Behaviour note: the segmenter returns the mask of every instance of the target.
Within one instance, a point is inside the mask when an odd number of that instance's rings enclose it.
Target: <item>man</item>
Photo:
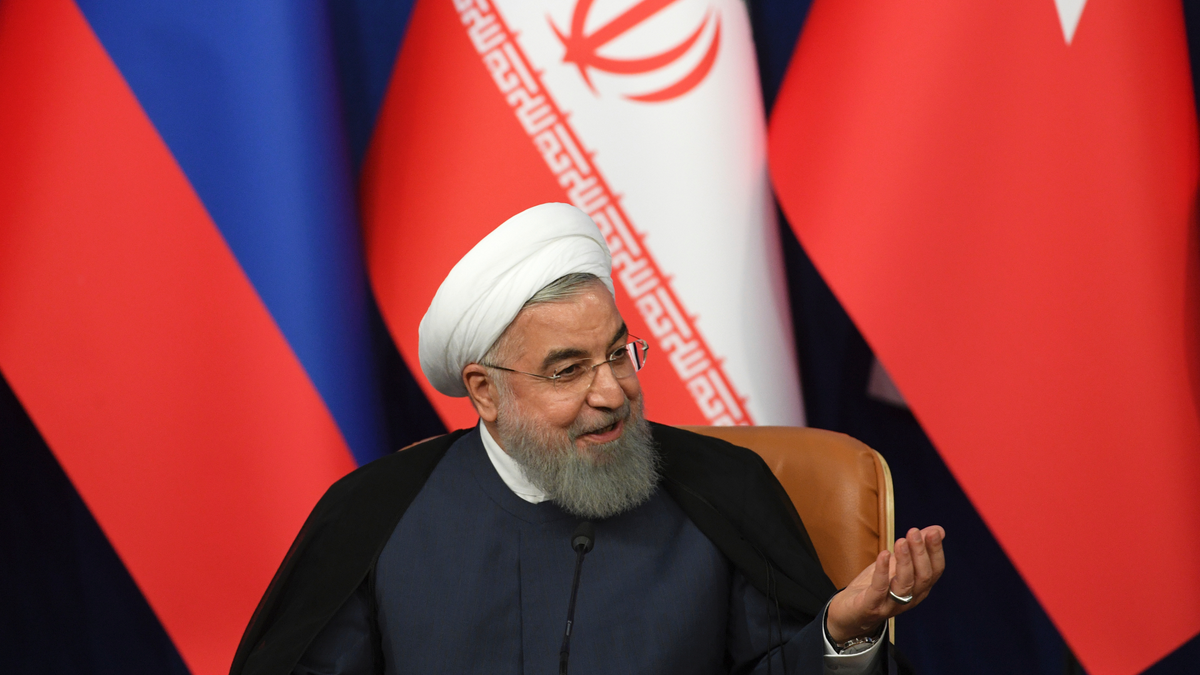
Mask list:
[[[231,673],[359,675],[370,673],[551,673],[557,671],[577,555],[570,542],[580,520],[594,521],[594,544],[582,573],[570,639],[570,671],[577,673],[762,673],[881,672],[886,651],[885,620],[921,602],[944,569],[941,527],[911,531],[839,593],[825,576],[795,511],[764,463],[749,450],[646,421],[636,373],[647,360],[647,344],[629,333],[613,300],[610,253],[593,221],[572,206],[549,203],[518,214],[487,236],[454,267],[438,291],[420,327],[421,369],[439,392],[469,397],[481,419],[477,428],[434,439],[361,468],[332,487],[306,523],[243,636]]]

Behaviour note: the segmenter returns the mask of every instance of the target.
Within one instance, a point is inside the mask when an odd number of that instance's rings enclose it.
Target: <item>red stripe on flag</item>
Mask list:
[[[175,162],[76,7],[66,0],[15,0],[0,8],[0,193],[0,367],[195,675],[225,673],[244,625],[309,509],[331,482],[353,468],[352,458],[329,413]]]
[[[1195,218],[1198,170],[1197,125],[1180,3],[1133,0],[1087,3],[1072,44],[1066,45],[1053,3],[1035,0],[994,3],[880,3],[861,0],[821,1],[813,7],[771,121],[771,170],[786,213],[809,254],[886,366],[955,475],[1088,671],[1097,675],[1122,675],[1140,671],[1200,631],[1200,342],[1197,338],[1200,259]]]

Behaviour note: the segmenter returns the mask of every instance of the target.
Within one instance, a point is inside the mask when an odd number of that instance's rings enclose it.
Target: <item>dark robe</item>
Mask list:
[[[431,673],[487,673],[491,675],[553,675],[558,671],[560,647],[576,555],[568,544],[578,520],[550,502],[531,504],[519,498],[500,478],[482,446],[479,433],[473,431],[455,442],[431,475],[386,544],[372,572],[314,640],[295,669],[296,675],[413,675]],[[772,666],[781,669],[785,659],[793,672],[821,672],[823,648],[820,622],[803,626],[786,620],[772,627],[774,607],[738,573],[665,492],[659,489],[644,505],[595,524],[595,548],[586,556],[572,632],[570,672],[576,675],[655,673],[663,675],[713,675],[730,672],[765,672],[764,656],[773,642],[786,641],[786,655],[777,655]]]
[[[571,571],[572,553],[567,541],[576,521],[523,502],[505,488],[495,472],[472,471],[470,463],[488,463],[476,432],[458,431],[366,465],[332,486],[311,514],[254,615],[235,656],[231,674],[290,674],[308,651],[355,650],[337,642],[355,634],[365,641],[361,653],[384,662],[384,647],[412,647],[412,634],[386,644],[380,636],[383,620],[397,621],[403,606],[419,600],[421,586],[410,577],[426,576],[442,602],[451,597],[456,602],[414,612],[426,619],[417,632],[425,640],[459,640],[458,650],[493,649],[496,658],[510,658],[517,673],[530,656],[493,643],[487,631],[507,625],[508,638],[536,629],[526,648],[550,652],[549,671],[557,666],[555,644],[565,617],[566,593],[560,580]],[[652,428],[664,461],[662,490],[624,523],[620,515],[597,526],[598,547],[607,529],[613,545],[638,527],[659,528],[647,534],[668,537],[697,563],[686,568],[705,577],[688,592],[686,583],[658,587],[666,595],[646,597],[664,639],[644,636],[631,653],[643,650],[642,657],[667,659],[656,672],[690,672],[665,665],[698,656],[678,648],[697,636],[695,651],[721,649],[726,666],[753,666],[755,646],[726,645],[730,616],[761,624],[777,601],[783,616],[773,620],[773,630],[808,646],[792,655],[794,672],[820,672],[820,632],[799,629],[819,614],[835,589],[822,571],[810,541],[783,489],[757,454],[724,442],[658,424]],[[473,493],[501,518],[518,514],[537,527],[520,529],[519,544],[486,549],[504,538],[477,528],[515,526],[473,513],[457,513],[445,497],[462,492],[467,475],[485,476]],[[585,564],[579,611],[590,601],[592,616],[621,615],[597,590],[622,581],[599,570],[605,555],[594,550]],[[486,571],[518,563],[547,566],[526,596],[505,598],[513,586],[487,593]],[[597,663],[605,653],[599,629],[573,649],[573,662]],[[435,628],[439,617],[475,616],[469,632],[458,626]],[[614,545],[612,561],[620,565],[639,564],[630,551]],[[452,445],[445,481],[431,476]],[[472,549],[474,558],[453,563],[439,558]],[[376,592],[383,577],[393,578],[390,594]],[[446,545],[480,536],[479,547]],[[669,550],[654,551],[648,559],[671,560]],[[414,502],[429,480],[431,499]],[[339,631],[337,626],[365,622],[360,630]],[[426,550],[432,557],[426,569],[418,567]],[[711,609],[706,621],[690,614]],[[538,615],[522,615],[523,601]],[[412,507],[414,516],[407,524],[400,519]],[[547,548],[554,540],[562,551],[560,556]],[[797,657],[811,661],[801,671]],[[528,555],[520,553],[528,538]],[[645,584],[640,592],[655,592]]]

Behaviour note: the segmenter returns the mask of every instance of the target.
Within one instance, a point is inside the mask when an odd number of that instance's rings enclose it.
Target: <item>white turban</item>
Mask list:
[[[467,364],[479,362],[531,297],[558,278],[571,273],[589,273],[599,277],[612,293],[611,254],[597,226],[583,211],[567,204],[549,203],[533,207],[512,217],[486,236],[455,265],[439,288],[419,326],[419,357],[422,370],[435,389],[449,396],[462,397],[468,395],[460,375]]]

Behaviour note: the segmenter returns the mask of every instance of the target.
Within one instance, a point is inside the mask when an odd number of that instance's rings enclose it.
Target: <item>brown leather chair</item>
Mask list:
[[[892,481],[887,463],[880,454],[856,439],[843,434],[811,428],[730,426],[718,427],[683,427],[753,450],[763,458],[790,496],[818,553],[823,569],[838,588],[844,587],[884,549],[891,550],[895,541]]]

